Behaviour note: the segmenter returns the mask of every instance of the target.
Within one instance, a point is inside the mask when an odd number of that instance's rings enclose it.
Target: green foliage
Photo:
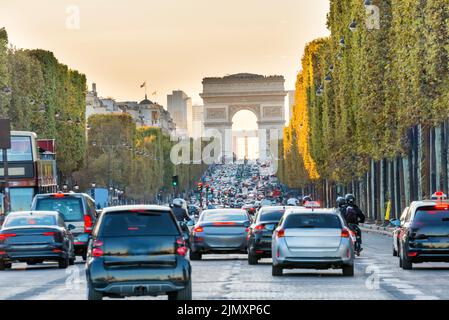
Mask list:
[[[7,51],[8,37],[5,29],[0,27],[0,118],[4,118],[7,116],[10,99],[9,95],[3,90],[9,87],[9,76],[7,62]]]
[[[171,177],[176,173],[179,177],[179,191],[189,190],[191,183],[200,177],[205,170],[205,164],[189,164],[175,166],[170,160],[170,153],[174,143],[170,141],[170,137],[163,134],[160,128],[150,127],[143,127],[137,128],[130,114],[109,114],[107,115],[93,115],[88,120],[89,125],[88,144],[85,167],[74,175],[82,188],[88,188],[93,181],[99,186],[113,186],[125,190],[128,198],[143,200],[151,202],[155,199],[157,193],[162,189],[166,193],[172,193]]]
[[[449,7],[446,0],[377,0],[372,3],[380,8],[380,29],[369,30],[366,26],[367,14],[363,0],[331,0],[327,23],[332,35],[327,39],[314,41],[305,49],[306,62],[303,57],[301,76],[308,82],[303,86],[297,86],[297,96],[307,95],[307,106],[309,134],[309,152],[316,164],[320,176],[331,181],[346,183],[365,174],[371,159],[377,160],[394,157],[407,152],[406,131],[419,123],[426,126],[437,125],[449,116],[449,79],[448,75],[449,67]],[[286,132],[294,137],[298,124],[293,121]],[[352,21],[357,21],[357,29],[353,32],[348,27]],[[324,88],[322,96],[315,93],[321,84]],[[290,153],[302,150],[284,150],[286,158]],[[331,76],[331,82],[325,81],[326,76]],[[345,46],[339,44],[343,37]],[[333,72],[328,68],[334,66]],[[289,160],[285,158],[286,166]]]

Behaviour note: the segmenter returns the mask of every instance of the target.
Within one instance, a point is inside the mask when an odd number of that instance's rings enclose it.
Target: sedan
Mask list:
[[[57,212],[48,211],[34,211],[30,212],[15,212],[8,215],[0,232],[0,270],[4,270],[12,267],[12,262],[25,262],[30,265],[32,265],[46,261],[54,261],[58,262],[59,268],[64,269],[74,264],[75,260],[74,238],[71,231],[76,227],[72,225],[66,226],[62,215]]]
[[[198,222],[195,226],[191,235],[191,243],[190,260],[201,260],[203,254],[210,253],[247,253],[247,236],[251,222],[251,219],[245,210],[237,209],[216,209],[214,210],[205,210],[201,215]]]
[[[289,209],[284,215],[279,223],[279,226],[273,234],[272,245],[272,276],[281,276],[284,269],[293,269],[297,268],[312,269],[342,269],[345,276],[354,276],[354,245],[350,231],[343,220],[338,213],[331,209],[322,209],[318,210],[310,209]]]

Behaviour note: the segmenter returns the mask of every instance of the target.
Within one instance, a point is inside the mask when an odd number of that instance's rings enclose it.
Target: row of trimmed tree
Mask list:
[[[329,205],[333,205],[338,193],[352,192],[358,194],[360,201],[372,219],[379,220],[384,218],[385,209],[389,201],[393,202],[393,215],[397,216],[410,200],[426,198],[438,188],[449,191],[447,158],[448,140],[446,129],[449,112],[449,10],[447,0],[375,0],[368,2],[361,0],[331,0],[328,26],[331,32],[330,37],[313,41],[306,47],[296,85],[296,99],[292,118],[284,136],[284,155],[282,180],[291,187],[302,188],[314,193]]]

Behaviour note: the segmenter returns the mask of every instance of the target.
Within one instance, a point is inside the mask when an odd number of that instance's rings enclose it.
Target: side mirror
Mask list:
[[[189,221],[188,220],[187,225],[188,227],[192,227],[196,224],[195,223],[193,219]]]
[[[76,229],[76,228],[73,224],[69,224],[67,227],[69,231],[70,229],[70,231]]]
[[[96,211],[96,215],[99,216],[100,216],[101,212],[102,214],[103,209],[97,209]]]
[[[251,223],[251,221],[245,221],[244,223],[244,227],[248,227],[246,228],[250,227]]]

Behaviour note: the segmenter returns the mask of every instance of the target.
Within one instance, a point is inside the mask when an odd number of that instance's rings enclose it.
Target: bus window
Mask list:
[[[26,136],[11,136],[11,149],[8,149],[7,155],[8,157],[8,161],[14,162],[21,161],[33,161],[32,145],[31,138]],[[0,161],[4,160],[3,159],[3,151],[0,150]]]
[[[30,210],[32,201],[34,196],[34,189],[32,188],[11,188],[9,189],[11,208],[11,212],[24,211],[26,211]]]

